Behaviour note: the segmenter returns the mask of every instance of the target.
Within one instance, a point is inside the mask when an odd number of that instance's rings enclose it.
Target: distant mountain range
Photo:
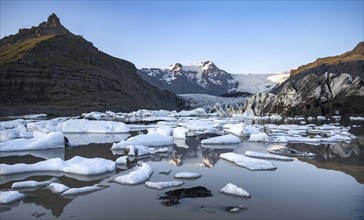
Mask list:
[[[259,92],[264,92],[268,91],[287,79],[289,75],[288,73],[276,74],[232,74],[220,69],[211,61],[206,61],[188,65],[183,65],[179,63],[174,64],[165,69],[155,68],[143,68],[138,70],[138,75],[146,81],[155,86],[161,89],[165,89],[176,94],[200,94],[221,95],[229,93],[241,92],[245,92],[253,94]]]
[[[112,110],[127,112],[143,108],[150,109],[179,109],[183,104],[181,99],[172,93],[160,90],[141,79],[137,74],[137,70],[133,64],[127,61],[113,57],[100,51],[81,36],[74,35],[63,26],[56,14],[51,14],[46,22],[42,22],[39,26],[28,29],[20,29],[19,33],[5,37],[0,40],[0,95],[1,99],[0,116],[36,113],[46,113],[50,115],[78,115],[83,112]]]

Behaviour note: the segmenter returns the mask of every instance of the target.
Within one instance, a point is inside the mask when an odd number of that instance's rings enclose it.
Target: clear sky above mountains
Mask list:
[[[81,35],[101,50],[113,56],[131,61],[139,68],[146,67],[156,67],[167,68],[170,64],[178,62],[184,64],[194,63],[206,60],[212,60],[220,68],[232,73],[268,73],[285,71],[313,61],[317,58],[336,55],[350,50],[358,43],[364,39],[364,0],[352,1],[348,0],[340,1],[115,1],[45,1],[7,1],[1,0],[1,38],[8,35],[17,33],[19,28],[29,28],[45,21],[51,13],[55,12],[65,27],[75,34]]]

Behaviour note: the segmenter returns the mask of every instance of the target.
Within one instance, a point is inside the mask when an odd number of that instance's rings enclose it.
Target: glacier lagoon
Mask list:
[[[337,120],[337,118],[326,118],[312,119],[305,117],[282,120],[275,118],[241,117],[223,117],[216,115],[207,114],[199,110],[194,112],[172,113],[165,112],[153,113],[136,113],[132,116],[108,117],[94,113],[92,117],[104,120],[124,121],[130,129],[128,132],[102,133],[63,133],[68,140],[68,146],[64,148],[22,151],[1,151],[1,164],[31,164],[56,158],[68,161],[77,156],[84,158],[100,158],[110,161],[115,161],[123,155],[127,156],[125,163],[115,164],[115,170],[91,175],[87,175],[47,170],[9,174],[1,174],[1,195],[12,188],[13,184],[26,181],[37,181],[42,183],[38,186],[12,189],[26,195],[9,203],[1,203],[0,215],[1,219],[57,218],[65,219],[232,219],[363,219],[364,155],[364,136],[363,121]],[[277,148],[296,155],[286,155],[294,160],[260,159],[274,164],[277,169],[263,170],[249,170],[219,156],[231,152],[243,156],[247,151],[261,153],[265,156]],[[172,146],[147,146],[148,153],[141,155],[143,148],[133,147],[122,149],[111,149],[113,144],[122,142],[133,136],[162,133],[174,137]],[[116,178],[137,170],[143,164],[148,164],[153,171],[147,178],[149,182],[183,181],[183,185],[178,185],[160,190],[147,187],[144,183],[127,185],[116,182]],[[197,198],[181,198],[179,203],[168,207],[162,204],[160,198],[168,191],[203,186],[211,192],[212,196]],[[26,119],[21,124],[34,123],[26,127],[46,132],[61,131],[61,123],[69,119],[40,120]],[[219,138],[218,142],[209,145],[201,144],[202,140],[225,135],[230,133],[238,136],[242,143],[229,143]],[[229,183],[233,184],[247,191],[251,197],[244,197],[221,193],[220,190]],[[48,181],[60,184],[72,189],[75,194],[64,195],[52,192],[43,184]],[[175,179],[175,173],[188,172],[199,174],[200,178],[184,179]],[[254,141],[248,141],[253,135],[265,137]],[[169,149],[158,152],[153,150],[164,148]],[[229,207],[244,207],[240,209],[229,209]],[[310,154],[298,154],[303,151]]]

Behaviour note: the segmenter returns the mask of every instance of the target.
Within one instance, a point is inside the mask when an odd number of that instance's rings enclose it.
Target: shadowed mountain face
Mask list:
[[[180,99],[172,93],[160,90],[142,80],[137,74],[137,70],[133,64],[127,61],[116,58],[100,51],[81,36],[74,35],[61,25],[58,17],[52,14],[47,21],[42,23],[37,27],[33,27],[29,29],[20,29],[18,34],[9,36],[0,40],[0,69],[1,78],[0,87],[1,107],[0,116],[36,113],[46,113],[50,115],[77,115],[84,112],[109,110],[117,112],[127,112],[142,108],[149,109],[178,109],[182,104]]]
[[[364,42],[360,42],[353,50],[337,56],[318,59],[314,62],[300,67],[296,70],[291,71],[290,77],[283,83],[271,91],[274,94],[262,93],[257,94],[251,97],[246,104],[245,109],[249,112],[259,115],[264,115],[276,113],[290,116],[293,115],[332,115],[336,114],[345,115],[364,115]]]

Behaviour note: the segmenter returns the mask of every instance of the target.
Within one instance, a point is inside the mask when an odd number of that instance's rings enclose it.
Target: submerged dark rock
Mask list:
[[[211,191],[206,188],[201,186],[196,186],[198,187],[187,188],[183,188],[170,191],[169,191],[165,193],[166,195],[160,197],[159,199],[163,201],[160,202],[165,206],[172,206],[178,204],[179,204],[179,200],[185,198],[190,198],[207,197],[211,197],[212,195]]]

